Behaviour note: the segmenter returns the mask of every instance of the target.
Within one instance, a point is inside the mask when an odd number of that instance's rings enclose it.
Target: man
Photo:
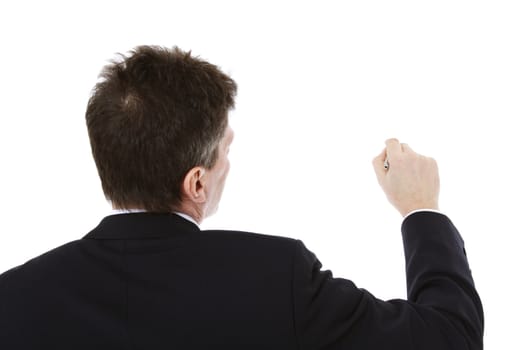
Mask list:
[[[224,231],[201,231],[197,224],[216,211],[229,169],[228,152],[234,133],[228,125],[228,112],[234,105],[236,83],[215,66],[179,50],[143,46],[105,68],[88,104],[86,118],[91,145],[105,195],[115,210],[82,239],[64,245],[0,275],[0,349],[389,349],[482,349],[483,312],[470,272],[461,237],[450,220],[438,211],[439,178],[436,162],[413,151],[409,146],[394,139],[387,140],[385,150],[372,161],[378,181],[389,200],[404,218],[402,229],[406,258],[408,300],[380,301],[348,280],[334,277],[299,240],[244,232]]]

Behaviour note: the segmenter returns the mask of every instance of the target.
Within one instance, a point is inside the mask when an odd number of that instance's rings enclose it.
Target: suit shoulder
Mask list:
[[[206,230],[201,232],[206,240],[212,241],[219,246],[224,245],[250,250],[256,250],[261,252],[265,251],[271,254],[284,254],[289,256],[294,254],[298,240],[292,238],[258,233],[241,231],[219,230]]]
[[[286,245],[290,245],[294,246],[297,242],[297,239],[282,236],[270,235],[266,234],[243,231],[229,230],[203,230],[202,233],[206,235],[219,237],[222,239],[226,239],[246,241],[261,242],[271,242],[275,244]]]
[[[76,249],[81,242],[80,240],[72,241],[52,249],[38,256],[32,258],[20,265],[14,267],[0,274],[0,288],[5,281],[13,282],[20,276],[25,276],[29,274],[41,273],[48,269],[51,266],[56,266],[65,262],[64,261],[71,251]]]

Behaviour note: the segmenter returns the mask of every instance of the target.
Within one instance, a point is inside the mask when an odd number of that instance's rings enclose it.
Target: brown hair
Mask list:
[[[187,172],[195,166],[212,168],[218,157],[217,148],[228,124],[228,111],[233,107],[237,88],[235,82],[217,67],[175,47],[171,49],[151,46],[138,46],[128,56],[120,55],[122,59],[111,63],[104,68],[88,102],[86,120],[92,151],[106,198],[119,208],[137,207],[156,212],[174,211],[174,206],[180,203],[182,182]]]

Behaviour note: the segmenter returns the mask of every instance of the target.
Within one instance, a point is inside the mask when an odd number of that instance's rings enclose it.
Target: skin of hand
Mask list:
[[[404,216],[413,211],[419,209],[432,209],[439,210],[438,202],[439,198],[440,183],[437,162],[432,158],[421,155],[413,151],[407,144],[400,143],[397,139],[393,138],[385,141],[386,147],[378,156],[373,159],[373,166],[379,183],[390,203]],[[388,169],[385,169],[384,162],[387,158],[389,165]]]

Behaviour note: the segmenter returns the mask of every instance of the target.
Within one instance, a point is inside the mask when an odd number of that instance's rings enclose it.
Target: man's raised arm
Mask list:
[[[401,227],[405,252],[408,295],[408,300],[381,301],[365,290],[357,288],[351,281],[340,278],[333,278],[330,270],[322,271],[320,261],[298,240],[294,262],[294,313],[297,338],[301,349],[422,349],[426,350],[451,349],[483,349],[483,310],[469,269],[462,238],[448,217],[438,212],[439,178],[437,163],[433,159],[416,154],[408,145],[399,143],[396,139],[388,139],[384,150],[373,161],[378,181],[390,202],[405,218]]]

